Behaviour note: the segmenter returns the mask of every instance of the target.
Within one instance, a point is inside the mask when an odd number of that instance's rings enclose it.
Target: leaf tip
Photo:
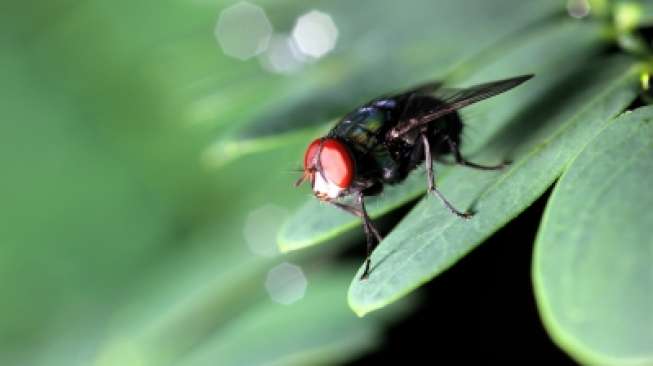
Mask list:
[[[277,245],[277,247],[280,253],[285,254],[292,251],[292,248],[288,246],[283,242],[278,242]]]
[[[348,304],[349,306],[356,315],[357,317],[362,318],[367,314],[369,313],[369,309],[365,308],[354,302],[352,302],[352,298],[350,296],[348,299]]]
[[[276,239],[277,247],[280,253],[284,254],[298,249],[298,247],[294,241],[289,237],[288,232],[288,221],[285,222],[281,227],[277,233]]]
[[[279,252],[284,254],[289,252],[293,250],[293,246],[292,245],[287,239],[284,233],[283,228],[278,234],[276,240],[277,246],[277,250],[278,248]]]
[[[277,243],[277,247],[281,253],[286,253],[302,249],[307,246],[305,242],[301,241],[297,241],[290,238],[282,233],[276,239]]]
[[[352,281],[349,289],[347,297],[347,301],[349,306],[356,315],[360,318],[364,317],[367,314],[375,309],[375,307],[370,307],[366,304],[358,301],[358,296],[355,294],[358,293],[357,287],[360,286],[359,282],[367,282],[366,280],[361,281],[359,272],[358,272]]]

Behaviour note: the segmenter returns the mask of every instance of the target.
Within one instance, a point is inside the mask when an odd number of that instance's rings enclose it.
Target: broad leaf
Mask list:
[[[653,238],[651,232],[653,197],[650,191],[650,184],[653,180],[653,108],[645,107],[618,118],[586,147],[561,178],[549,200],[537,239],[533,264],[533,277],[538,305],[546,328],[555,341],[571,355],[582,363],[620,365],[653,364]]]
[[[469,220],[463,220],[449,213],[435,197],[427,197],[403,220],[372,254],[373,268],[368,281],[353,280],[349,293],[350,306],[360,315],[381,307],[403,296],[440,273],[450,266],[532,203],[557,177],[568,163],[608,120],[623,110],[633,100],[636,71],[629,60],[617,59],[610,62],[592,62],[577,74],[570,76],[550,98],[546,98],[527,109],[500,132],[478,154],[496,160],[506,156],[514,158],[514,164],[504,173],[492,173],[461,168],[453,169],[447,178],[441,181],[440,190],[457,206],[470,209],[477,214]],[[564,101],[564,88],[575,94]]]

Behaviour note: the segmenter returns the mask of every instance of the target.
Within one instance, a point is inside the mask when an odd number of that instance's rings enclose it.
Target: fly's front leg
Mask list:
[[[368,278],[371,265],[371,253],[376,245],[382,240],[381,236],[367,213],[362,192],[357,192],[356,197],[358,207],[351,206],[335,201],[330,201],[328,202],[343,210],[361,218],[366,239],[367,244],[366,249],[365,269],[360,279],[363,280]]]
[[[469,218],[473,215],[468,212],[463,212],[455,208],[444,196],[435,186],[435,175],[433,167],[433,160],[430,149],[430,144],[426,135],[422,133],[421,138],[424,149],[425,161],[427,174],[428,186],[428,192],[433,193],[438,196],[438,197],[449,210],[456,215],[462,218]]]
[[[358,217],[362,217],[362,213],[361,212],[358,208],[341,203],[333,200],[330,200],[326,202],[328,202],[333,205],[353,215]]]
[[[360,278],[360,280],[367,279],[369,275],[371,264],[371,254],[374,248],[382,239],[376,228],[374,226],[372,221],[369,217],[366,210],[364,202],[364,198],[362,192],[357,193],[357,199],[361,212],[361,217],[365,231],[367,242],[366,253],[365,268],[363,273]],[[376,239],[376,242],[373,240]]]
[[[484,170],[500,170],[506,167],[510,162],[505,161],[500,164],[492,166],[481,165],[469,161],[464,158],[461,153],[458,145],[454,141],[449,138],[445,138],[450,148],[454,155],[456,163],[465,166],[477,169]]]

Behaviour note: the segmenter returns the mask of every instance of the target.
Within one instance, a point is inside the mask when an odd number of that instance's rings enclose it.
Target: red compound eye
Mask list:
[[[304,162],[304,170],[307,171],[311,168],[315,154],[317,153],[321,140],[322,139],[316,139],[309,145],[305,153]]]
[[[320,157],[320,161],[325,177],[333,183],[342,188],[346,188],[350,185],[353,178],[354,170],[354,166],[352,158],[346,146],[341,142],[335,139],[316,139],[311,143],[307,149],[304,160],[304,168],[307,172],[312,166],[315,155],[319,150],[321,142],[322,144],[322,149]]]

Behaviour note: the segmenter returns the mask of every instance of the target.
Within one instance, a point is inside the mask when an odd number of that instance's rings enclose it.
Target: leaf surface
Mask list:
[[[463,151],[470,159],[483,163],[495,163],[506,158],[516,158],[510,155],[510,148],[524,143],[524,139],[539,130],[552,118],[562,118],[558,114],[572,112],[570,108],[585,102],[587,98],[574,102],[574,90],[582,91],[586,83],[592,81],[584,63],[596,53],[600,41],[595,27],[573,22],[560,22],[548,26],[518,41],[511,42],[496,62],[487,64],[479,69],[470,70],[461,86],[528,73],[536,73],[535,78],[509,92],[474,105],[462,112],[467,124],[463,137]],[[333,207],[323,204],[311,197],[288,221],[279,233],[278,242],[282,251],[295,250],[321,243],[360,225],[358,219]],[[386,187],[382,195],[367,200],[368,209],[373,219],[423,195],[426,189],[425,172],[420,168],[399,185]],[[496,133],[493,144],[502,144],[507,140],[503,155],[491,157],[478,151]],[[452,167],[436,163],[438,185],[448,180]],[[574,73],[578,74],[573,83],[565,80]],[[557,52],[548,52],[554,47]]]
[[[447,198],[460,207],[469,209],[477,213],[469,220],[463,220],[449,213],[435,197],[426,197],[413,209],[378,247],[372,255],[373,268],[368,281],[360,281],[355,277],[349,291],[349,302],[353,310],[360,315],[382,307],[403,296],[446,269],[535,201],[554,181],[573,157],[615,116],[631,102],[635,96],[636,72],[629,59],[615,59],[610,62],[598,62],[567,80],[566,88],[574,88],[575,97],[566,100],[546,101],[529,109],[487,144],[479,155],[497,160],[507,155],[513,158],[514,164],[504,172],[488,172],[460,168],[453,170],[446,179],[441,181],[440,188]],[[592,75],[591,80],[584,80],[586,71]],[[556,92],[556,99],[562,95]]]
[[[580,362],[589,364],[640,365],[653,364],[653,238],[651,232],[653,197],[650,192],[650,184],[653,180],[653,108],[646,107],[619,117],[587,146],[571,165],[557,184],[549,200],[536,243],[533,264],[533,278],[538,306],[547,329],[557,343]]]

